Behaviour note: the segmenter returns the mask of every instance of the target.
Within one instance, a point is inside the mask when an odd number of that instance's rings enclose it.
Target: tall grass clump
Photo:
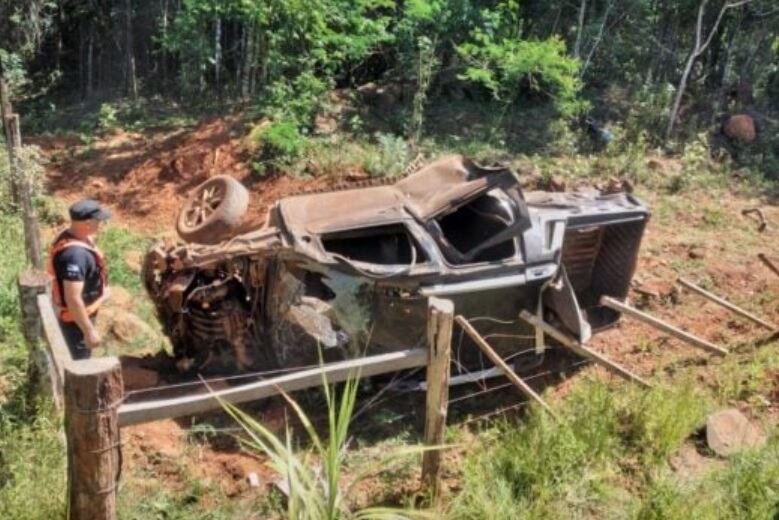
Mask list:
[[[389,457],[384,463],[380,463],[368,473],[355,476],[348,485],[343,486],[345,459],[348,447],[348,431],[357,398],[358,377],[350,377],[343,385],[339,394],[334,387],[323,381],[323,388],[327,409],[327,434],[324,438],[317,431],[312,421],[296,401],[284,393],[283,395],[306,432],[311,448],[306,450],[296,450],[291,431],[287,426],[285,438],[281,439],[258,421],[229,403],[222,403],[229,414],[244,428],[249,438],[242,440],[247,448],[267,455],[273,468],[281,475],[288,487],[286,518],[293,520],[317,520],[430,518],[425,512],[384,508],[371,508],[355,511],[350,510],[348,499],[353,486],[370,474],[378,472],[396,457],[423,449],[413,447]]]
[[[463,491],[454,503],[452,513],[455,518],[536,518],[570,517],[598,507],[598,503],[613,490],[610,481],[616,470],[615,458],[621,451],[619,436],[619,421],[614,395],[604,384],[596,381],[590,381],[577,387],[561,406],[559,422],[553,419],[542,410],[534,408],[519,425],[505,424],[499,428],[498,440],[468,457],[464,472]]]
[[[47,403],[39,403],[37,416],[30,414],[27,368],[27,351],[19,326],[19,308],[16,289],[16,276],[25,266],[24,245],[21,222],[18,217],[0,213],[0,239],[4,245],[0,250],[0,518],[11,520],[61,518],[64,514],[65,485],[64,478],[64,451],[58,436],[59,427]]]
[[[704,424],[707,413],[712,409],[712,403],[709,397],[691,381],[684,381],[672,387],[656,387],[648,391],[641,390],[634,387],[623,393],[620,404],[622,419],[623,437],[630,448],[639,455],[644,463],[650,466],[660,463],[678,449],[686,438]]]
[[[638,504],[632,515],[635,520],[679,520],[686,519],[707,520],[718,520],[725,517],[720,516],[719,504],[704,489],[700,489],[696,486],[691,487],[682,485],[670,475],[664,474],[650,480],[643,494],[643,499]]]
[[[698,481],[684,484],[666,474],[650,480],[639,505],[632,516],[638,520],[692,519],[700,520],[738,519],[743,520],[769,520],[779,517],[779,438],[774,434],[763,448],[745,452],[732,456],[725,467],[712,472]]]
[[[108,225],[98,236],[98,244],[106,256],[106,262],[109,268],[109,275],[111,283],[125,288],[139,295],[143,290],[138,272],[127,263],[126,254],[131,251],[145,252],[149,245],[150,240],[124,227]]]
[[[373,177],[392,177],[400,174],[412,159],[411,151],[405,141],[402,137],[384,133],[377,133],[375,137],[376,139],[376,144],[367,144],[364,148],[364,152],[362,160],[362,168]]]
[[[779,518],[779,436],[775,433],[764,448],[738,455],[731,460],[727,468],[714,476],[715,484],[721,491],[721,518],[737,518],[746,520],[773,519]]]

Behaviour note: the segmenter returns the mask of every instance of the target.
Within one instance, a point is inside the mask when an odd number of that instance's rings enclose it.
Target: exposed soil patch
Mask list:
[[[279,198],[304,188],[324,187],[339,182],[337,178],[300,179],[282,176],[258,177],[251,173],[241,141],[244,131],[243,125],[237,116],[212,119],[201,124],[193,131],[154,132],[147,134],[118,131],[90,146],[79,144],[78,140],[70,136],[29,139],[31,143],[40,145],[50,162],[47,168],[47,190],[68,203],[83,197],[92,197],[107,205],[115,212],[117,219],[139,231],[154,233],[171,229],[179,207],[190,190],[214,175],[228,174],[243,182],[252,192],[247,226],[256,226],[262,222],[269,207]]]

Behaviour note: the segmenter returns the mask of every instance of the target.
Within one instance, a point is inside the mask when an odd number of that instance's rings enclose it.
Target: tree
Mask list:
[[[722,6],[715,21],[709,30],[705,39],[703,38],[704,28],[704,19],[705,13],[709,0],[701,0],[698,10],[695,32],[694,45],[688,57],[677,89],[676,94],[669,118],[668,124],[665,135],[666,142],[671,138],[677,119],[681,102],[687,88],[689,78],[692,71],[695,60],[703,54],[710,44],[714,36],[718,30],[721,22],[726,12],[730,9],[744,5],[750,2],[751,0],[726,1]]]

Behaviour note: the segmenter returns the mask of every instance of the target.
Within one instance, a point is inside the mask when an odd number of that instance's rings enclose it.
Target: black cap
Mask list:
[[[70,218],[74,221],[81,221],[93,219],[100,220],[108,220],[111,216],[111,212],[101,207],[97,201],[90,199],[85,199],[72,204],[69,209]]]

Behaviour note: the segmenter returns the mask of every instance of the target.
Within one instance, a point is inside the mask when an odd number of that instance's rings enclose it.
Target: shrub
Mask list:
[[[372,147],[368,146],[365,151],[365,155],[362,162],[363,169],[372,176],[377,177],[391,177],[400,174],[411,160],[411,153],[405,140],[401,137],[390,134],[382,133],[376,133],[376,145]]]
[[[584,112],[588,107],[588,103],[579,98],[582,85],[579,75],[580,62],[567,54],[564,41],[557,37],[552,37],[545,40],[524,40],[518,28],[522,25],[517,13],[518,9],[514,2],[507,1],[490,10],[482,10],[483,23],[471,32],[469,41],[457,47],[457,51],[468,65],[461,78],[483,85],[498,99],[508,104],[516,100],[519,90],[517,85],[525,85],[530,92],[549,94],[561,116],[571,116]]]
[[[45,173],[43,168],[44,160],[43,156],[39,147],[34,145],[25,145],[18,151],[17,160],[20,170],[25,172],[26,177],[31,183],[32,194],[34,198],[41,192]],[[9,163],[5,145],[0,145],[0,212],[5,213],[11,213],[16,211],[16,207],[12,200],[10,189],[11,184]]]
[[[289,167],[303,155],[307,144],[305,139],[300,133],[296,124],[288,120],[281,120],[257,127],[251,132],[250,137],[257,159],[253,164],[254,171],[259,174],[274,173]]]
[[[100,130],[105,131],[118,127],[118,111],[111,103],[103,103],[100,107],[97,120],[97,126]]]

